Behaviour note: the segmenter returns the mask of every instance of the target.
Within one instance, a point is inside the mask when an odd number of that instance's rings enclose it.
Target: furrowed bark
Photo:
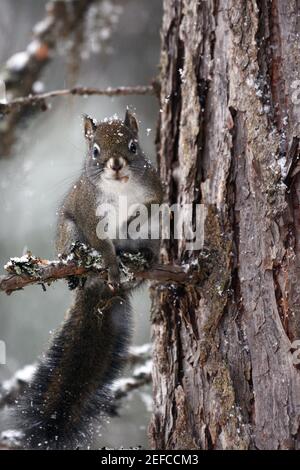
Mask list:
[[[300,338],[299,242],[300,238],[299,211],[300,183],[297,163],[299,158],[299,100],[297,94],[297,81],[300,75],[298,47],[299,22],[297,1],[211,1],[165,0],[162,33],[161,72],[161,107],[158,146],[160,173],[166,184],[167,202],[203,203],[207,210],[205,226],[205,248],[212,251],[210,274],[204,284],[196,286],[155,285],[153,292],[153,312],[154,366],[153,371],[154,411],[149,431],[152,448],[168,449],[300,449],[300,373],[293,363],[291,341]],[[184,260],[197,258],[198,252],[185,253],[185,244],[172,241],[162,247],[163,262],[180,264]]]

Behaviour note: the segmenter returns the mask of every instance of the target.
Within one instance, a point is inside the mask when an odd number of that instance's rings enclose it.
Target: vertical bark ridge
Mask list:
[[[167,201],[184,203],[201,202],[208,209],[205,224],[205,248],[210,264],[210,274],[201,286],[156,285],[153,294],[154,369],[153,374],[154,410],[149,432],[152,446],[156,448],[250,449],[287,449],[299,447],[300,392],[300,372],[294,367],[291,352],[291,339],[300,337],[300,291],[297,287],[299,268],[298,250],[300,237],[298,224],[300,201],[298,165],[299,110],[289,88],[293,80],[299,78],[299,63],[296,40],[299,27],[296,2],[292,0],[285,2],[261,0],[248,2],[240,0],[190,2],[185,0],[175,2],[165,1],[162,35],[161,100],[161,123],[159,135],[159,156],[161,173],[167,184]],[[178,263],[197,259],[199,252],[186,253],[184,240],[176,244],[163,245],[162,258]]]

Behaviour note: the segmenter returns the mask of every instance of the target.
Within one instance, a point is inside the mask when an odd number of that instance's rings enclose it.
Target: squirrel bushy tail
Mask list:
[[[49,349],[39,364],[35,375],[19,404],[18,414],[21,418],[20,426],[24,433],[24,447],[38,449],[72,449],[89,440],[93,433],[94,418],[103,416],[111,404],[110,386],[125,362],[130,334],[130,306],[127,294],[120,290],[114,296],[100,280],[93,276],[88,278],[84,286],[76,289],[75,300],[62,327],[56,334]]]

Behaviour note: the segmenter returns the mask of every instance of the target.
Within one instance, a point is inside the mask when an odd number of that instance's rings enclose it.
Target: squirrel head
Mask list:
[[[88,150],[85,165],[87,175],[93,182],[97,183],[103,180],[122,183],[127,183],[130,178],[136,176],[144,172],[146,160],[143,152],[140,147],[138,139],[138,125],[135,116],[127,110],[125,116],[124,121],[117,119],[107,119],[99,123],[94,119],[86,115],[84,117],[84,132],[88,145]]]

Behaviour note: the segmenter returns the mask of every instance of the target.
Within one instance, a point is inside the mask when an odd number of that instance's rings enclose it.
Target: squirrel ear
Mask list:
[[[136,119],[134,115],[127,109],[126,112],[124,122],[124,124],[128,127],[136,134],[138,133],[138,124]]]
[[[86,138],[86,139],[91,140],[93,137],[97,127],[97,122],[92,118],[86,114],[83,115],[84,127],[84,134]]]

